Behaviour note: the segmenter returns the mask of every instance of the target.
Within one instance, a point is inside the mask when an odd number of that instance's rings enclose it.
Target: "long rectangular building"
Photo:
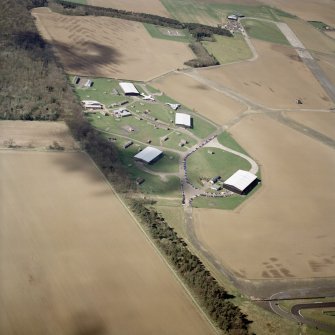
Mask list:
[[[258,181],[258,180],[257,176],[247,171],[242,170],[238,170],[222,184],[227,189],[239,194],[247,194],[253,187],[257,185]]]
[[[137,160],[150,164],[154,162],[160,158],[163,154],[164,153],[160,150],[156,148],[149,146],[147,147],[134,156],[134,159]]]
[[[140,95],[139,91],[138,91],[134,85],[134,84],[127,82],[120,82],[119,85],[123,91],[125,95],[136,95],[134,96]]]

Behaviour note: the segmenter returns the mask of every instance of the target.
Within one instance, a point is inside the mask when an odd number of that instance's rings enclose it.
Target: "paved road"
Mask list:
[[[301,313],[300,311],[304,309],[314,309],[334,307],[335,309],[335,302],[316,302],[312,303],[300,304],[295,305],[291,308],[291,312],[293,316],[294,314],[295,319],[301,322],[317,328],[326,330],[335,333],[335,326],[333,325],[323,323],[319,321],[304,317]]]

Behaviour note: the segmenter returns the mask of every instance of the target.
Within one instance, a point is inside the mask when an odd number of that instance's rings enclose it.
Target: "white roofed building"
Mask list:
[[[259,180],[258,180],[257,176],[247,171],[242,170],[238,170],[222,184],[227,189],[236,193],[241,194],[246,194],[255,186],[256,186]]]
[[[83,106],[87,109],[101,109],[103,108],[103,104],[97,101],[91,100],[83,100],[82,102]]]
[[[120,82],[119,85],[123,91],[125,95],[136,95],[134,96],[140,95],[139,91],[138,91],[134,85],[134,84],[127,82]]]
[[[191,116],[189,114],[181,113],[176,113],[175,118],[175,125],[177,125],[185,127],[190,128],[192,127],[192,123]]]
[[[134,159],[137,160],[150,164],[158,160],[163,154],[164,153],[160,150],[156,148],[149,146],[147,147],[134,156]]]

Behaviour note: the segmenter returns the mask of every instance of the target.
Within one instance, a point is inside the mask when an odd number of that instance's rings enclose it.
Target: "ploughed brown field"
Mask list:
[[[252,101],[271,108],[323,108],[327,109],[333,106],[328,96],[309,70],[302,62],[292,47],[271,44],[257,40],[251,40],[259,54],[258,59],[252,62],[244,62],[236,64],[227,65],[220,68],[201,70],[201,75],[220,84],[225,86],[246,97]],[[296,105],[296,99],[303,99],[303,105]]]
[[[124,10],[136,12],[147,13],[167,17],[169,17],[169,14],[165,8],[159,0],[87,0],[87,4],[91,5]]]
[[[54,146],[56,141],[63,149],[78,149],[78,145],[70,134],[69,130],[64,122],[53,122],[41,121],[37,122],[25,121],[0,121],[0,147],[7,147],[11,143],[12,146],[26,147],[31,148],[47,148],[50,146]]]
[[[206,117],[219,124],[224,124],[241,114],[247,109],[247,106],[231,98],[226,95],[208,87],[184,74],[171,74],[171,75],[160,78],[151,83],[152,85],[183,104],[188,107],[193,109]]]
[[[81,16],[68,16],[50,12],[45,8],[33,9],[33,14],[36,18],[36,24],[43,37],[54,46],[57,55],[68,73],[90,76],[112,77],[121,79],[138,80],[147,80],[177,68],[184,67],[183,63],[195,57],[193,53],[187,44],[178,42],[152,38],[144,27],[142,23],[107,17]]]
[[[37,335],[60,334],[66,335],[85,334],[181,334],[214,334],[213,330],[194,304],[189,296],[109,186],[87,155],[80,152],[49,152],[2,150],[0,156],[1,209],[0,214],[0,333],[8,335],[17,334]]]
[[[200,241],[221,263],[229,268],[238,276],[249,279],[310,278],[333,277],[335,272],[335,253],[333,236],[335,217],[334,197],[335,179],[335,153],[333,149],[266,116],[258,114],[247,116],[229,130],[237,141],[260,163],[262,171],[262,187],[249,199],[234,211],[206,209],[195,209],[194,213],[196,233]]]

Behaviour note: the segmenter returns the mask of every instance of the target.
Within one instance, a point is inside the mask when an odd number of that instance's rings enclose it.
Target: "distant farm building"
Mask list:
[[[134,156],[135,161],[136,160],[141,161],[145,163],[151,164],[158,160],[158,159],[162,157],[163,153],[162,151],[156,148],[149,146]]]
[[[176,113],[175,118],[175,125],[177,125],[185,127],[190,128],[192,127],[192,123],[191,116],[189,114],[181,113]]]
[[[168,105],[171,109],[176,110],[182,105],[178,104],[166,103],[166,105]]]
[[[120,82],[119,84],[125,95],[132,96],[136,96],[140,95],[139,91],[138,91],[134,85],[134,84],[127,82]]]
[[[102,109],[103,107],[103,106],[100,102],[92,100],[83,100],[82,103],[85,109],[95,109],[93,110]]]
[[[89,88],[93,86],[94,84],[95,83],[91,80],[89,78],[84,85],[84,87]]]
[[[230,15],[229,15],[226,17],[230,20],[237,21],[238,20],[238,16],[234,14]]]
[[[222,186],[217,184],[215,184],[210,187],[210,188],[215,191],[218,191],[222,189]]]
[[[73,83],[76,85],[78,85],[81,79],[80,77],[76,76],[73,78]]]
[[[124,149],[128,148],[129,147],[133,144],[133,141],[129,141],[127,142],[123,145]]]
[[[115,117],[120,118],[129,116],[133,115],[126,109],[121,109],[123,108],[115,110],[112,112]]]
[[[254,187],[258,184],[259,180],[258,180],[257,176],[247,171],[242,170],[238,170],[222,184],[227,189],[233,192],[240,194],[246,194],[251,191],[253,187]]]

